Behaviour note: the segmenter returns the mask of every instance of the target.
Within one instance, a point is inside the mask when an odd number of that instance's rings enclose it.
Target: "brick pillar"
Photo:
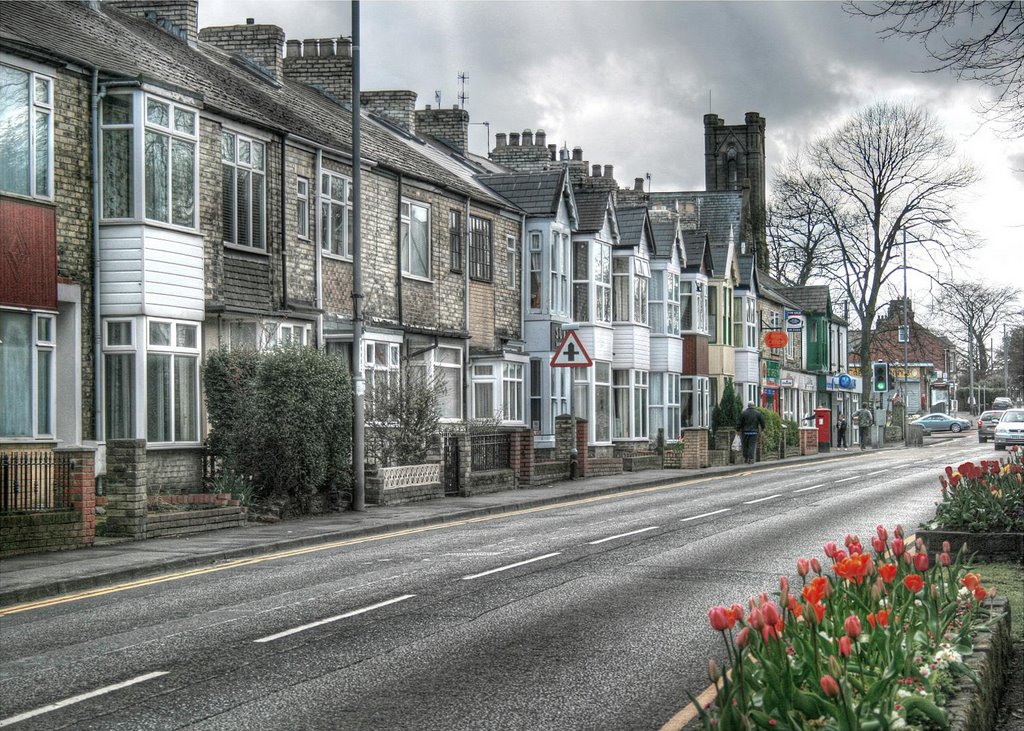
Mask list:
[[[684,442],[681,468],[688,469],[697,469],[709,466],[708,445],[708,432],[705,428],[697,427],[688,427],[681,430]]]
[[[69,503],[81,517],[82,524],[81,533],[81,546],[91,546],[94,541],[96,524],[95,515],[96,500],[95,489],[95,448],[75,447],[77,448],[58,448],[53,451],[68,457],[71,461],[69,492]]]
[[[818,454],[818,442],[817,429],[813,427],[799,427],[800,441],[800,455]]]
[[[107,507],[106,534],[141,539],[145,538],[147,510],[146,440],[108,440],[107,445],[107,467],[106,484]]]
[[[533,476],[535,456],[533,445],[533,433],[528,428],[511,433],[511,458],[517,489],[524,485],[531,485]]]
[[[467,497],[472,495],[472,459],[471,438],[469,434],[456,434],[459,453],[459,486],[460,496]]]
[[[576,424],[576,441],[578,456],[578,477],[585,477],[587,474],[588,456],[588,444],[589,430],[587,421],[577,417]]]

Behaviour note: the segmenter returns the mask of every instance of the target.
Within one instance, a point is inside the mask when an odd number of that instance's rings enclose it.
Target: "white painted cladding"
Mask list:
[[[624,369],[650,370],[651,357],[650,348],[650,332],[648,327],[634,325],[614,325],[613,352],[613,369]]]
[[[667,335],[661,336],[651,335],[650,340],[650,370],[677,373],[682,372],[682,342],[680,337]]]
[[[151,316],[200,321],[204,318],[204,277],[203,238],[199,235],[168,229],[138,225],[102,226],[100,240],[101,312],[103,316],[125,316],[143,314]]]
[[[739,350],[735,350],[735,380],[739,382],[750,383],[758,383],[760,379],[759,374],[759,357],[757,351]]]

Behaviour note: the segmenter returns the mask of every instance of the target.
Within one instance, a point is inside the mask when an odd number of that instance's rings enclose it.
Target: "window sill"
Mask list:
[[[248,255],[261,258],[269,257],[269,254],[265,248],[261,249],[253,247],[250,247],[224,242],[224,247],[226,251],[230,251],[236,253]]]
[[[54,195],[46,196],[38,196],[31,194],[25,194],[4,190],[0,190],[1,196],[25,202],[40,204],[56,205],[56,201]]]
[[[432,285],[434,282],[432,279],[418,275],[417,275],[402,271],[402,279],[407,280],[414,281]]]
[[[337,254],[321,250],[321,254],[322,258],[341,262],[352,263],[354,259],[348,255]]]
[[[178,449],[199,450],[203,449],[203,444],[199,442],[147,442],[146,447],[147,450],[163,451]]]

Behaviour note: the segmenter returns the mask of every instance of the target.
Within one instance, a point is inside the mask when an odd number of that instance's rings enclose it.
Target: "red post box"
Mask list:
[[[829,408],[825,407],[820,407],[815,409],[815,426],[817,427],[819,452],[829,452],[831,443],[831,412]]]

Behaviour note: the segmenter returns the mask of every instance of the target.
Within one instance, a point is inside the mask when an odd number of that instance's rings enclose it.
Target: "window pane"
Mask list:
[[[264,150],[264,144],[257,142],[252,142],[252,153],[251,164],[254,169],[260,171],[264,170],[265,161]]]
[[[52,350],[39,350],[37,360],[37,433],[43,435],[52,433],[51,398],[51,378],[53,354]]]
[[[131,134],[131,129],[103,130],[103,169],[102,173],[103,195],[103,216],[109,218],[128,218],[134,216],[133,203],[133,172]]]
[[[186,110],[174,109],[175,122],[174,126],[176,131],[191,135],[195,133],[195,114]]]
[[[49,175],[50,134],[49,129],[50,113],[36,110],[35,143],[35,195],[49,196]]]
[[[221,147],[222,151],[222,160],[233,163],[235,160],[235,138],[233,134],[227,133],[222,133],[222,143]]]
[[[345,201],[345,190],[344,181],[342,178],[334,176],[330,176],[330,197],[336,201]]]
[[[175,398],[174,421],[174,441],[197,441],[197,404],[198,372],[197,368],[198,358],[194,356],[175,355],[174,360],[175,377],[174,382]]]
[[[36,322],[37,327],[36,332],[36,338],[37,342],[44,343],[52,342],[52,327],[53,321],[51,317],[37,317]]]
[[[0,120],[4,120],[0,127],[0,190],[28,195],[30,191],[29,172],[30,141],[29,137],[30,121],[29,74],[0,64]]]
[[[252,246],[263,249],[264,243],[264,177],[262,174],[252,173]]]
[[[171,414],[172,410],[171,393],[172,384],[171,377],[171,355],[150,353],[147,360],[147,439],[152,442],[162,442],[171,441]]]
[[[250,172],[243,169],[236,169],[236,223],[238,235],[235,243],[242,245],[251,245],[249,212],[250,196]]]
[[[331,252],[336,254],[343,255],[347,254],[346,248],[343,244],[345,240],[344,237],[345,230],[344,209],[343,205],[336,203],[331,203],[331,218],[330,222],[331,236]]]
[[[109,95],[103,98],[103,124],[130,124],[132,121],[132,97],[129,95]]]
[[[171,327],[170,323],[160,322],[149,322],[149,344],[152,346],[170,346],[171,342]]]
[[[169,126],[169,105],[150,98],[147,103],[147,121],[151,123],[165,127]]]
[[[126,321],[120,321],[116,322],[107,322],[107,344],[110,346],[127,345],[132,345],[131,328],[131,323]]]
[[[0,312],[0,437],[24,437],[33,435],[32,414],[32,318],[30,314]]]
[[[126,439],[135,437],[134,406],[134,396],[135,392],[134,375],[135,354],[128,353],[121,354],[105,354],[105,361],[106,429],[106,439]],[[128,323],[115,323],[120,326]]]
[[[493,399],[493,395],[494,387],[492,382],[474,383],[474,417],[478,419],[490,419],[495,415]]]
[[[251,161],[251,144],[248,140],[242,139],[238,139],[238,163],[249,165]]]
[[[175,139],[172,143],[173,162],[172,167],[172,199],[173,213],[172,222],[178,225],[190,227],[194,226],[194,144]]]
[[[169,146],[169,141],[166,136],[153,132],[147,131],[145,135],[145,181],[146,217],[153,220],[168,221],[167,181]]]
[[[176,346],[182,348],[197,348],[197,327],[193,325],[188,325],[178,324],[176,327]]]
[[[50,81],[44,77],[37,76],[35,79],[35,104],[50,105],[51,103],[50,90]]]

